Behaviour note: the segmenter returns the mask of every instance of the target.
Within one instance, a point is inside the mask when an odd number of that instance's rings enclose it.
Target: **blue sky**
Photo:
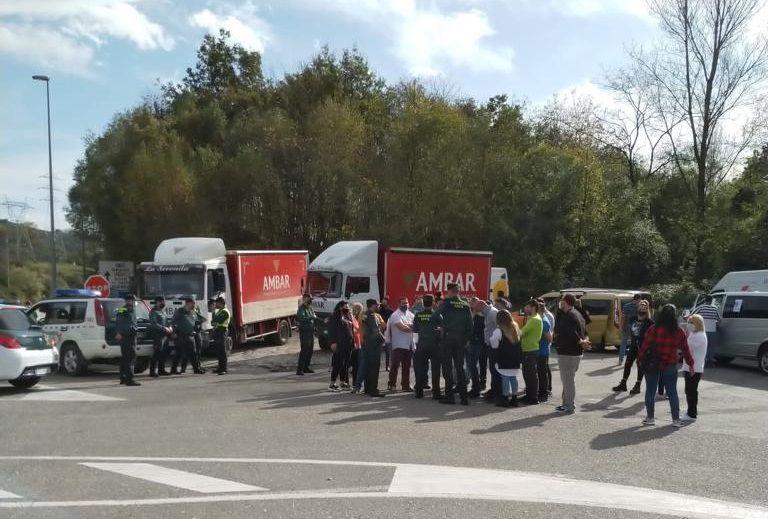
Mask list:
[[[30,78],[34,73],[51,76],[51,107],[57,229],[65,226],[66,193],[72,182],[72,169],[83,151],[83,136],[101,132],[115,114],[139,103],[144,95],[156,91],[156,80],[180,79],[193,60],[203,34],[227,27],[238,42],[263,54],[265,74],[275,77],[296,69],[325,43],[335,50],[356,46],[369,60],[372,68],[389,81],[418,76],[450,87],[455,94],[483,99],[500,92],[533,105],[572,91],[606,99],[595,85],[601,81],[605,71],[624,62],[624,45],[651,43],[659,32],[643,0],[293,0],[271,1],[151,0],[1,0],[0,5],[0,171],[0,199],[26,201],[31,207],[25,219],[47,229],[47,146],[45,122],[45,85]],[[0,219],[8,216],[0,207]]]

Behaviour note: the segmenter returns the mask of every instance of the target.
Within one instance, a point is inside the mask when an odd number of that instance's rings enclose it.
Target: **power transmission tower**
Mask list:
[[[16,235],[16,260],[20,262],[21,256],[21,246],[23,240],[29,250],[32,261],[35,261],[35,253],[28,227],[25,224],[24,218],[26,214],[33,207],[26,202],[16,201],[10,200],[6,195],[5,202],[0,202],[0,206],[5,207],[8,215],[8,220],[15,225]]]

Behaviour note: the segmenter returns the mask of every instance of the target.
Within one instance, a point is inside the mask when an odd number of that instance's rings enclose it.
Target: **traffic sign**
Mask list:
[[[100,290],[102,297],[109,297],[110,293],[110,283],[107,278],[101,275],[92,275],[87,278],[84,284],[84,288],[95,290]]]

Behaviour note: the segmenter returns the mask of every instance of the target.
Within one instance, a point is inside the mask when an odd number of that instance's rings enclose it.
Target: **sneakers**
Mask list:
[[[643,419],[641,423],[645,426],[655,426],[655,418],[651,417],[647,417]]]
[[[641,385],[638,381],[638,383],[636,383],[630,391],[630,395],[636,395],[640,393],[641,389]]]
[[[333,383],[331,384],[330,384],[328,389],[329,389],[330,392],[340,392],[341,390],[338,385],[337,385]]]
[[[354,386],[351,391],[351,394],[358,394],[360,391],[360,387],[356,386]]]
[[[350,391],[351,389],[350,385],[347,383],[342,383],[340,387],[340,390],[343,391]]]
[[[672,426],[676,428],[680,428],[684,426],[685,425],[683,421],[679,419],[672,421]]]
[[[686,413],[681,417],[681,421],[684,422],[694,422],[698,419],[697,418],[691,417]]]

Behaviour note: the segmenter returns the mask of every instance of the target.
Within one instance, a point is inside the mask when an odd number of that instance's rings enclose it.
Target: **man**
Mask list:
[[[562,405],[557,407],[556,411],[572,415],[575,411],[575,378],[584,350],[589,350],[591,346],[586,334],[586,325],[582,316],[575,308],[576,299],[573,294],[568,293],[563,296],[559,304],[560,311],[555,322],[554,344],[559,356],[558,360],[560,375],[563,387],[562,398]]]
[[[167,356],[167,338],[172,334],[172,329],[166,325],[164,312],[165,304],[164,297],[158,295],[155,300],[149,315],[149,332],[153,342],[153,353],[150,365],[150,377],[166,376],[171,374],[165,370],[165,364]]]
[[[538,389],[538,398],[539,402],[546,402],[551,392],[551,371],[549,365],[550,348],[553,336],[552,331],[554,327],[554,320],[547,315],[546,306],[543,300],[538,299],[538,312],[543,324],[543,331],[539,346],[537,361],[537,368],[539,384]]]
[[[451,282],[447,287],[447,297],[441,304],[438,310],[442,323],[441,360],[445,382],[445,396],[440,402],[446,404],[455,404],[455,393],[458,389],[462,405],[468,405],[467,386],[465,372],[463,368],[464,352],[472,331],[472,317],[470,308],[468,303],[459,297],[459,285]],[[456,383],[454,386],[454,370],[456,374]]]
[[[706,359],[705,363],[708,368],[714,364],[715,354],[717,347],[717,329],[718,325],[721,320],[720,311],[718,307],[713,304],[713,297],[710,295],[705,295],[702,303],[693,310],[693,314],[701,315],[704,320],[707,339]]]
[[[212,319],[214,346],[217,354],[218,362],[218,366],[215,372],[219,375],[227,375],[227,359],[226,340],[228,336],[231,317],[231,313],[226,307],[226,302],[223,296],[218,296],[215,301],[215,310]]]
[[[365,383],[365,393],[372,397],[384,397],[386,395],[378,390],[378,382],[382,347],[384,343],[383,329],[385,325],[384,320],[378,312],[379,306],[375,298],[366,300],[367,310],[363,317],[363,324],[362,328],[363,340],[361,352],[365,357],[366,370]]]
[[[194,372],[198,374],[204,373],[196,362],[196,358],[194,355],[195,341],[194,337],[198,314],[195,310],[195,301],[191,298],[185,298],[184,305],[175,312],[172,319],[172,326],[174,334],[176,353],[173,360],[171,374],[179,374],[178,367],[180,362],[184,364],[190,359],[192,360]]]
[[[402,366],[401,389],[406,392],[414,391],[410,385],[410,374],[413,351],[413,327],[414,315],[409,310],[408,299],[404,297],[400,299],[398,309],[392,314],[387,322],[389,340],[392,350],[388,389],[393,392],[396,388],[398,368]]]
[[[618,365],[623,365],[626,354],[626,350],[631,340],[632,330],[632,326],[638,318],[638,313],[639,303],[642,298],[642,294],[635,294],[632,301],[627,302],[622,306],[621,319],[621,324],[620,328],[622,333],[619,354]]]
[[[134,309],[135,305],[135,297],[129,294],[125,298],[125,304],[116,311],[116,335],[115,339],[119,341],[121,350],[120,373],[120,383],[129,386],[140,386],[141,384],[133,380],[134,372],[134,366],[136,355],[136,339],[138,332],[137,322]]]
[[[310,368],[314,345],[314,336],[317,317],[311,306],[312,298],[310,294],[304,294],[301,305],[299,307],[296,318],[298,326],[300,342],[300,351],[297,366],[297,370],[296,375],[302,376],[306,373],[310,374],[315,372]]]
[[[423,311],[425,307],[424,304],[423,300],[423,296],[419,295],[417,295],[414,299],[414,303],[411,309],[411,312],[415,315]]]
[[[470,299],[470,307],[473,313],[473,328],[466,354],[465,359],[468,376],[472,384],[471,390],[468,394],[469,398],[477,398],[480,394],[480,372],[479,368],[480,352],[484,349],[485,343],[485,336],[484,332],[485,322],[485,318],[482,312],[481,301],[477,298]]]
[[[544,328],[542,319],[539,314],[538,309],[538,302],[532,299],[524,306],[524,311],[528,317],[521,331],[521,343],[523,356],[522,367],[522,372],[525,383],[526,396],[519,402],[529,405],[535,405],[539,403],[539,390],[538,367],[537,367],[540,344]]]
[[[498,373],[495,368],[495,355],[490,346],[490,339],[497,326],[496,319],[499,310],[485,301],[479,301],[477,304],[477,313],[483,317],[483,349],[486,353],[486,363],[480,362],[480,373],[478,390],[485,387],[486,375],[486,370],[485,365],[490,366],[491,376],[491,388],[482,396],[487,399],[495,398],[497,390],[500,394],[501,388],[501,380]],[[472,397],[476,394],[473,385]]]
[[[431,367],[432,381],[431,389],[433,400],[440,400],[440,355],[438,337],[440,322],[439,315],[433,312],[434,299],[432,295],[427,295],[423,297],[424,310],[415,314],[413,330],[417,345],[414,362],[414,368],[416,381],[415,398],[423,398],[425,389],[427,388],[428,372]]]
[[[379,308],[379,314],[383,319],[385,323],[388,323],[389,319],[394,311],[389,307],[389,297],[384,297],[381,301]],[[391,343],[385,342],[384,348],[385,356],[385,370],[388,371],[390,370],[391,353],[392,352]]]

